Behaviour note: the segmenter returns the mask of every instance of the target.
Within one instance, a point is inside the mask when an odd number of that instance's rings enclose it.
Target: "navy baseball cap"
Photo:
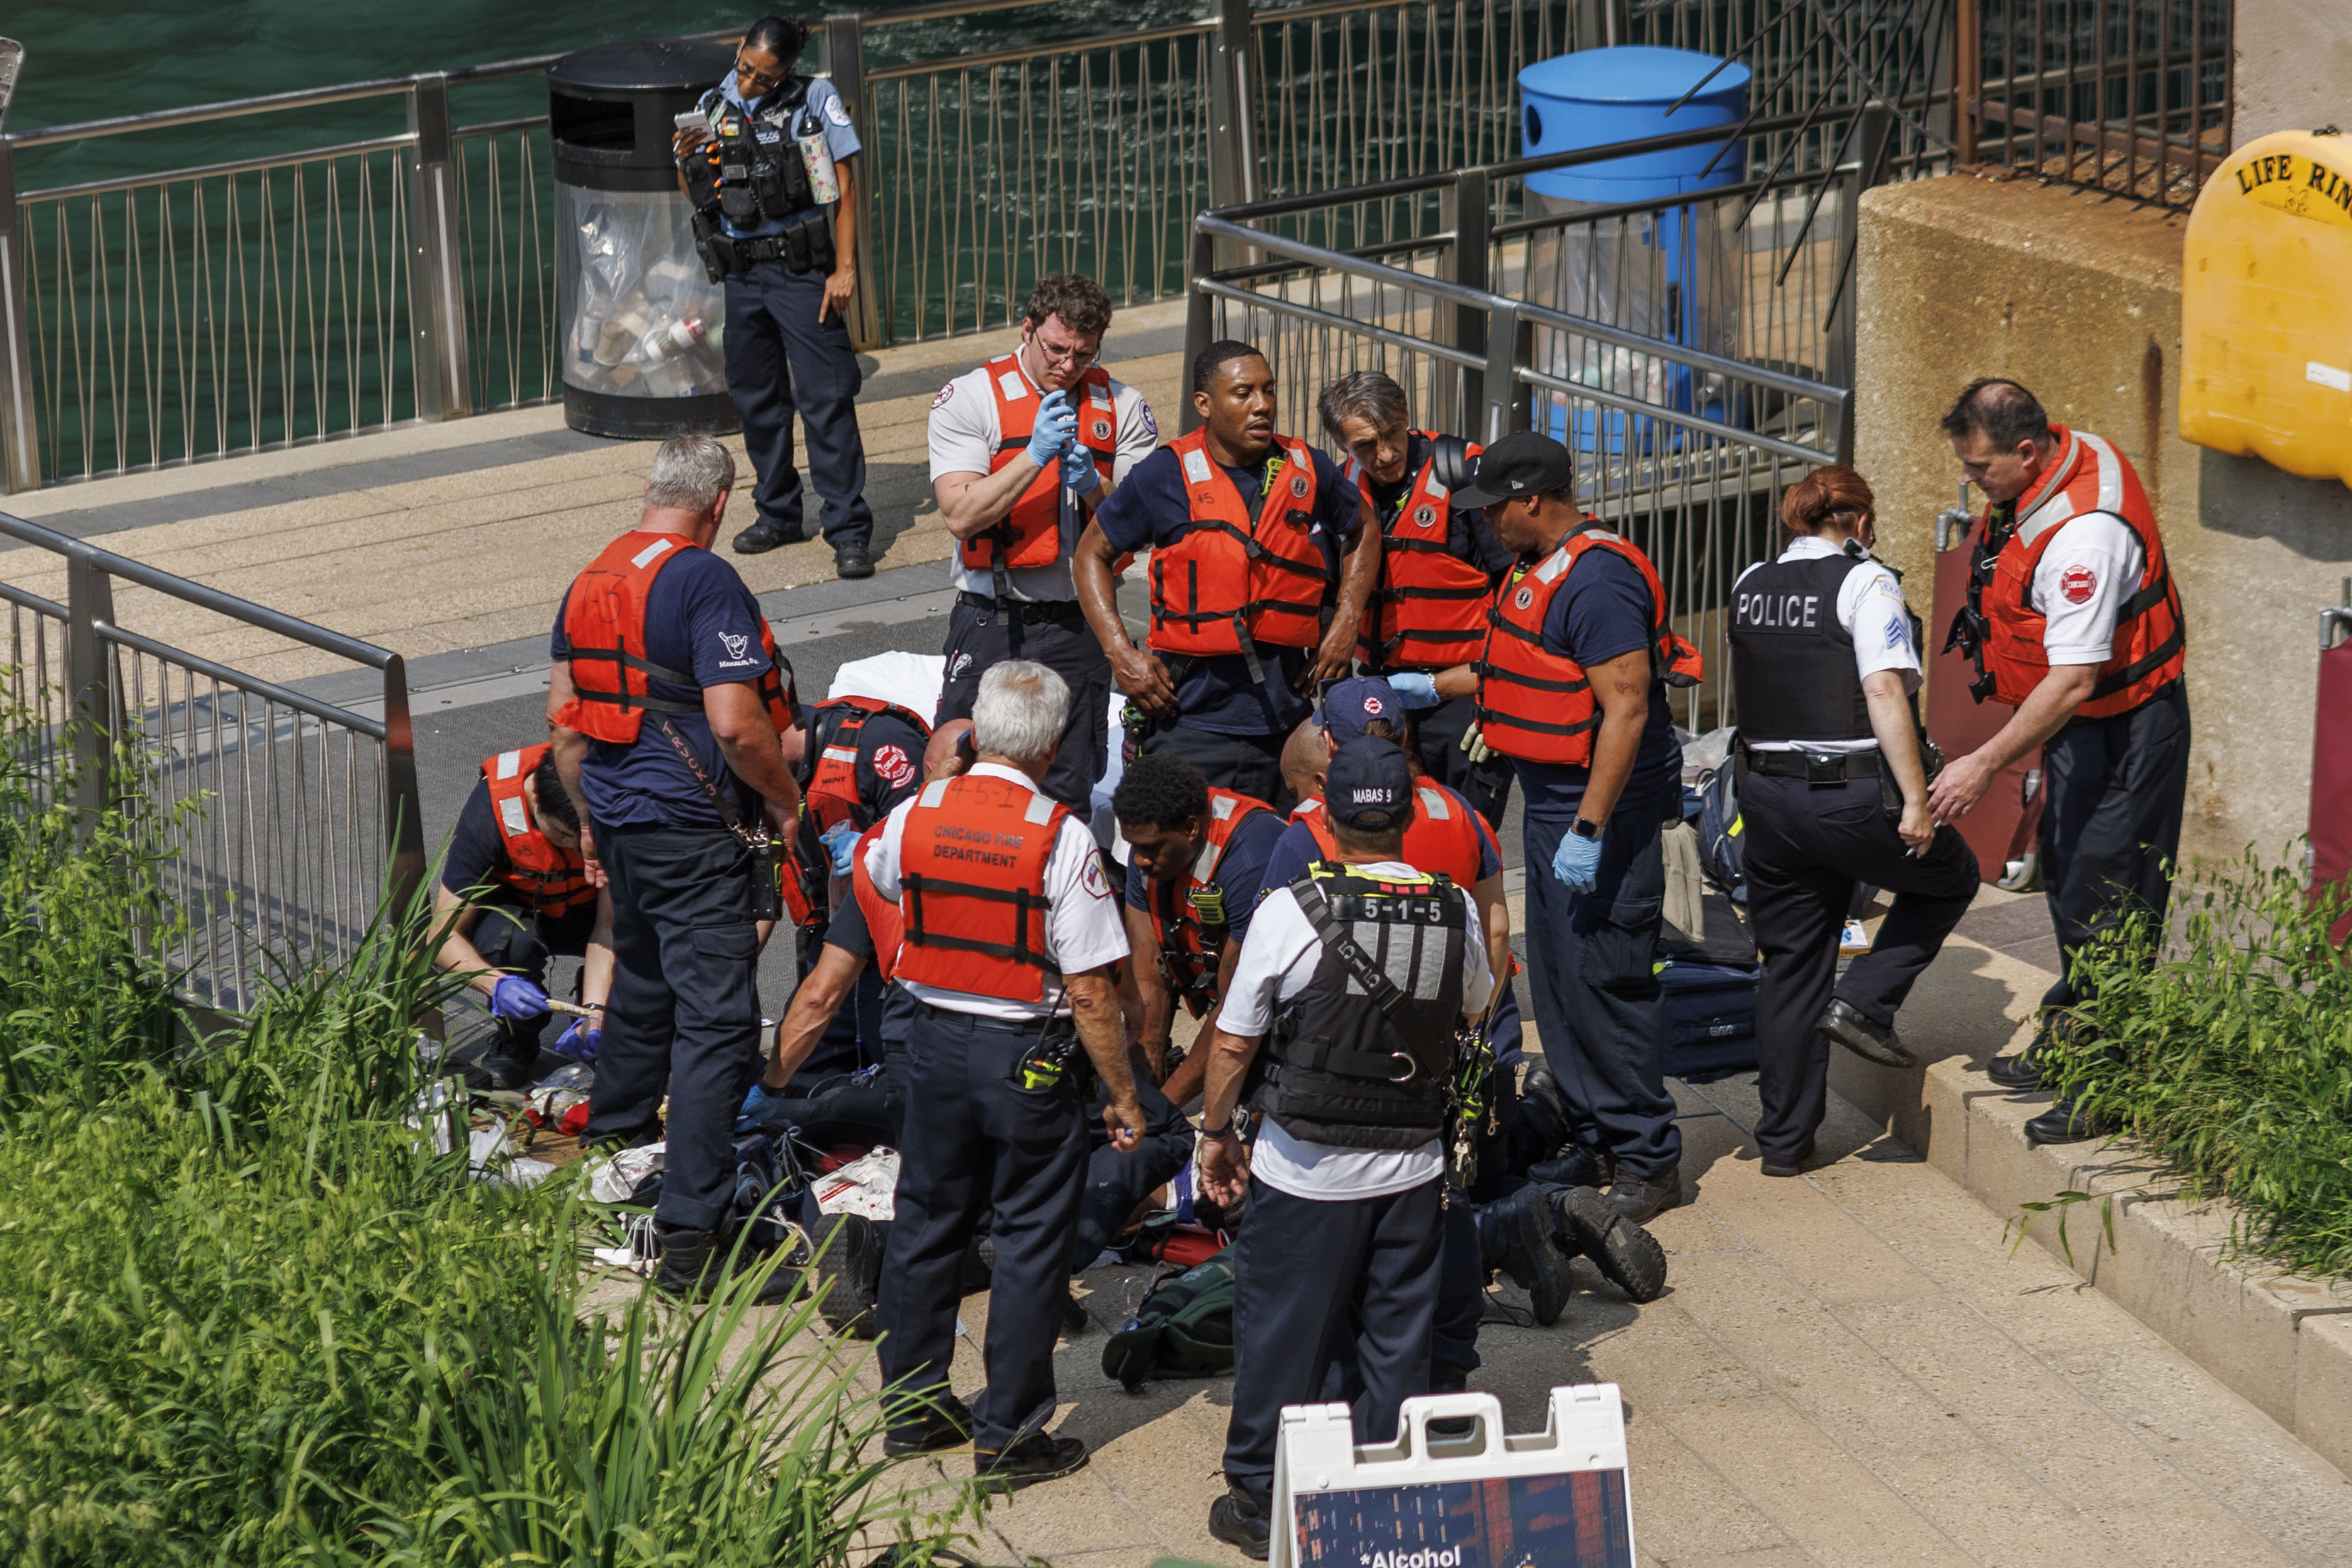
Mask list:
[[[1411,813],[1414,789],[1412,773],[1402,752],[1392,742],[1377,737],[1360,737],[1336,748],[1328,763],[1324,800],[1326,812],[1335,822],[1360,832],[1381,832],[1402,824]]]
[[[1560,442],[1535,431],[1511,433],[1483,450],[1469,489],[1452,491],[1450,504],[1465,508],[1484,508],[1506,500],[1562,492],[1573,495],[1577,476],[1574,456]]]
[[[1405,727],[1404,704],[1385,679],[1370,677],[1356,677],[1335,681],[1324,691],[1321,701],[1321,721],[1335,749],[1363,738],[1366,724],[1372,720],[1387,720],[1401,734]]]

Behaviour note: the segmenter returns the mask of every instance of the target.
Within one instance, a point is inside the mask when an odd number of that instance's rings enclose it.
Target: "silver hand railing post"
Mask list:
[[[409,267],[414,376],[418,416],[430,422],[461,417],[474,411],[465,304],[467,292],[446,73],[429,73],[414,78],[406,96],[409,127],[415,137],[409,181]]]
[[[37,426],[34,408],[34,385],[26,310],[26,283],[12,152],[13,138],[0,135],[0,491],[13,493],[37,489],[41,481]]]

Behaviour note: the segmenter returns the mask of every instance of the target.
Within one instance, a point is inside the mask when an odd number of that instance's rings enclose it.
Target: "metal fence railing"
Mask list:
[[[2,514],[0,533],[46,553],[10,552],[65,576],[64,602],[0,582],[0,612],[6,616],[5,697],[26,746],[19,758],[50,789],[69,784],[85,809],[126,799],[156,849],[172,921],[152,942],[152,957],[178,975],[183,999],[226,1014],[249,1006],[261,984],[347,957],[385,896],[404,901],[423,880],[425,856],[404,664],[399,656]],[[189,609],[214,624],[320,649],[382,674],[382,717],[353,711],[236,669],[126,625],[117,613],[116,585],[127,584],[137,619],[184,621]]]
[[[2230,151],[2234,92],[2234,0],[1968,0],[1960,9],[1962,113],[1958,132],[1960,161],[2012,166],[2055,179],[2179,208],[2192,205],[2202,183]]]

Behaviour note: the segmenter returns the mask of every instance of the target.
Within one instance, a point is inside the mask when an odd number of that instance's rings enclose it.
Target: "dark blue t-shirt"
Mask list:
[[[1232,833],[1209,883],[1222,892],[1229,942],[1237,943],[1244,939],[1250,920],[1265,885],[1269,859],[1286,829],[1283,818],[1271,810],[1251,813]],[[1152,885],[1133,861],[1129,861],[1124,899],[1128,906],[1150,912]]]
[[[1189,728],[1220,733],[1254,735],[1286,734],[1311,711],[1311,696],[1299,694],[1296,684],[1310,662],[1310,649],[1260,647],[1263,684],[1249,679],[1247,660],[1240,655],[1198,657],[1178,687],[1179,722]],[[1119,552],[1131,552],[1173,545],[1193,531],[1181,461],[1173,447],[1161,447],[1137,464],[1095,515],[1105,538]],[[1317,489],[1313,531],[1322,543],[1336,584],[1340,560],[1360,531],[1360,497],[1355,484],[1320,451],[1312,453]],[[1255,516],[1263,500],[1264,470],[1225,468],[1248,513]]]
[[[757,602],[730,564],[705,550],[682,551],[657,574],[647,595],[646,636],[647,661],[694,675],[697,686],[681,686],[657,679],[649,680],[648,695],[670,701],[698,703],[704,687],[756,680],[772,667],[761,640],[761,615]],[[702,711],[646,716],[636,742],[625,744],[592,741],[582,771],[582,786],[598,826],[719,826],[722,817],[660,727],[666,718],[718,788],[733,791],[735,811],[747,825],[758,821],[758,796],[730,772]],[[572,656],[564,628],[568,589],[551,640],[551,658],[562,662]]]
[[[1294,820],[1284,831],[1265,868],[1264,887],[1267,890],[1290,885],[1323,856],[1321,849],[1306,822]],[[1499,848],[1491,829],[1458,792],[1425,777],[1417,781],[1422,786],[1439,789],[1456,802],[1456,808],[1476,824],[1480,843],[1479,880],[1496,875],[1503,869]]]
[[[1582,552],[1549,605],[1544,628],[1544,648],[1569,657],[1587,668],[1650,646],[1654,611],[1647,584],[1638,568],[1612,549],[1601,548]],[[1649,689],[1649,710],[1633,770],[1617,804],[1616,811],[1665,814],[1678,796],[1681,762],[1664,683],[1654,679]],[[1575,818],[1590,775],[1588,767],[1514,761],[1528,817],[1563,825]]]

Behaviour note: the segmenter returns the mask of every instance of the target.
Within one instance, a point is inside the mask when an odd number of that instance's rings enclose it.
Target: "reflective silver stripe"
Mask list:
[[[1221,851],[1214,842],[1205,844],[1197,857],[1191,873],[1192,879],[1195,883],[1205,883],[1212,879],[1216,866],[1221,856]]]
[[[2056,476],[2043,501],[2018,520],[2017,537],[2022,545],[2031,546],[2041,535],[2075,515],[2075,507],[2067,493],[2087,448],[2082,433],[2068,431],[2068,442],[2055,468]]]
[[[824,757],[829,760],[855,763],[858,752],[853,747],[826,746],[823,753]]]
[[[1234,797],[1229,796],[1213,797],[1212,807],[1213,816],[1219,820],[1223,820],[1231,816],[1239,803]]]
[[[942,804],[949,785],[953,780],[944,778],[926,784],[919,798],[919,804],[927,808],[937,808]]]
[[[1451,816],[1450,805],[1444,795],[1440,791],[1423,786],[1417,791],[1423,813],[1433,819],[1442,821],[1450,820]]]
[[[2096,510],[2119,514],[2124,496],[2123,464],[2110,445],[2103,438],[2089,433],[2080,433],[2079,437],[2098,459],[2098,488]]]
[[[519,773],[521,752],[518,750],[501,752],[496,760],[495,776],[502,780],[514,778]]]
[[[502,829],[510,837],[523,837],[530,831],[520,799],[517,797],[509,797],[499,802],[499,817]]]
[[[1041,793],[1034,793],[1024,812],[1024,819],[1031,824],[1042,826],[1050,820],[1056,803],[1053,798]]]
[[[1528,574],[1548,584],[1553,582],[1567,569],[1571,558],[1566,541],[1562,545]]]

